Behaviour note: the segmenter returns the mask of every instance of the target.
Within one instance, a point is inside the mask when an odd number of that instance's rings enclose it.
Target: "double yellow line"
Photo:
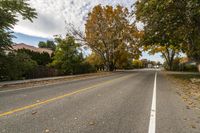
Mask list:
[[[0,113],[0,117],[6,116],[14,113],[28,109],[33,108],[37,106],[46,104],[50,102],[56,101],[57,100],[62,99],[69,96],[83,92],[87,90],[89,90],[93,88],[100,87],[98,86],[104,85],[117,80],[122,79],[129,77],[131,76],[129,75],[127,76],[125,76],[110,80],[100,83],[93,85],[92,86],[81,89],[78,90],[73,92],[69,93],[59,96],[49,99],[47,99],[47,100],[32,104],[22,107],[11,110],[6,112]]]

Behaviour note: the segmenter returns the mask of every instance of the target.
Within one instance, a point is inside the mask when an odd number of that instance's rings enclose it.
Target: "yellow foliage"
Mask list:
[[[88,14],[88,19],[85,25],[85,31],[86,37],[85,39],[88,45],[92,50],[92,51],[96,53],[107,66],[108,67],[112,66],[113,67],[118,66],[122,66],[119,64],[126,64],[130,58],[132,59],[134,57],[138,59],[141,53],[139,49],[139,40],[141,37],[143,33],[138,31],[135,25],[134,24],[130,24],[129,20],[127,18],[129,14],[128,9],[118,5],[118,6],[114,8],[111,6],[104,6],[98,5],[93,8],[92,12]]]

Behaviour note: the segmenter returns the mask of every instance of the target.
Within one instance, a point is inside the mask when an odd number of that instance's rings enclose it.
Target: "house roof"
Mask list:
[[[41,53],[45,52],[49,54],[50,56],[53,52],[53,51],[49,49],[45,48],[39,48],[29,45],[22,43],[18,43],[20,44],[16,44],[12,45],[12,48],[15,50],[23,49],[27,49],[35,52]]]
[[[196,65],[196,62],[187,57],[183,57],[182,59],[181,57],[180,63],[183,64],[187,64]]]

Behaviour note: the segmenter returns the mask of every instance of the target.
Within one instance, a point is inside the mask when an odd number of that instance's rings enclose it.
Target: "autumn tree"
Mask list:
[[[116,68],[120,69],[124,69],[131,68],[132,64],[133,56],[132,54],[128,52],[124,52],[124,50],[123,49],[118,51],[120,52],[116,54],[117,61],[116,62]]]
[[[27,19],[31,21],[34,19],[32,18],[36,18],[37,13],[36,15],[35,9],[31,8],[27,1],[21,0],[0,0],[0,36],[0,52],[4,51],[5,49],[9,49],[12,43],[12,36],[13,38],[12,32],[11,30],[18,21],[18,18],[17,18],[19,14],[21,15],[23,19]]]
[[[103,61],[99,55],[93,52],[94,53],[92,53],[86,58],[86,62],[87,62],[92,65],[97,69],[95,70],[104,70],[104,65]]]
[[[138,69],[143,67],[143,64],[141,60],[133,60],[132,63],[133,68],[137,68]]]
[[[141,53],[139,49],[137,44],[138,38],[138,31],[135,25],[130,23],[129,18],[128,20],[129,14],[128,9],[124,8],[123,7],[118,5],[114,8],[111,6],[104,6],[98,5],[93,8],[92,12],[88,14],[88,18],[85,25],[85,36],[83,37],[82,38],[87,46],[95,53],[100,57],[107,69],[107,70],[112,71],[115,69],[117,64],[123,64],[127,59],[128,58],[138,57]]]

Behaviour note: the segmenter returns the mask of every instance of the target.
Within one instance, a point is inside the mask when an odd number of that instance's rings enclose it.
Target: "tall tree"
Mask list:
[[[100,5],[96,5],[98,6],[94,7],[92,12],[88,14],[88,19],[85,26],[86,41],[89,47],[96,53],[101,57],[104,62],[105,65],[109,71],[113,71],[115,69],[117,62],[119,62],[121,56],[124,55],[129,55],[133,57],[134,54],[138,56],[140,53],[139,49],[136,43],[138,31],[134,24],[130,24],[128,17],[129,14],[128,9],[124,8],[123,7],[118,5],[115,9],[111,6],[106,6],[104,7]],[[123,61],[125,60],[120,60]]]
[[[182,4],[185,11],[180,13],[184,16],[182,19],[183,23],[182,27],[184,28],[184,32],[183,33],[185,36],[185,40],[188,44],[188,50],[187,52],[188,56],[197,62],[199,66],[199,72],[200,70],[200,1],[198,0],[184,0],[184,4]]]
[[[31,8],[27,1],[21,0],[1,0],[0,3],[0,39],[0,52],[1,52],[6,49],[9,49],[12,43],[12,38],[13,36],[11,30],[15,24],[16,24],[18,20],[17,17],[19,13],[21,15],[23,19],[27,19],[31,21],[34,19],[32,18],[36,18],[37,13],[36,15],[35,9]]]
[[[126,57],[138,57],[141,53],[137,44],[138,38],[138,31],[135,25],[136,24],[131,24],[129,20],[129,14],[128,9],[124,8],[123,7],[118,5],[114,8],[111,6],[104,6],[98,5],[93,8],[92,12],[88,14],[88,18],[86,22],[85,29],[85,37],[75,30],[72,30],[72,34],[78,35],[82,41],[83,40],[86,45],[101,58],[107,70],[112,71],[116,68],[116,65],[119,60],[121,55],[130,55]],[[120,60],[123,61],[125,60]]]
[[[144,37],[146,42],[153,44],[155,43],[159,44],[163,46],[168,45],[172,45],[176,47],[177,45],[188,54],[188,56],[197,62],[200,63],[200,27],[199,23],[200,21],[200,1],[196,0],[168,0],[164,1],[156,0],[141,0],[136,2],[136,8],[135,12],[137,20],[142,21],[144,24],[145,37]]]

